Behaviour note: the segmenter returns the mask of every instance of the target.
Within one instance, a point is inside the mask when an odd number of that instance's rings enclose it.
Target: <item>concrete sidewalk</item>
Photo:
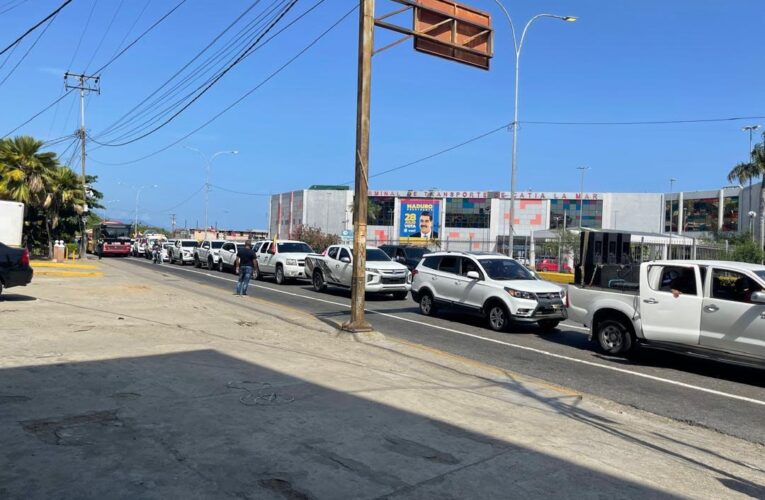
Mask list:
[[[373,335],[351,340],[311,316],[251,297],[239,298],[150,269],[137,270],[124,262],[102,260],[103,280],[73,280],[44,277],[0,300],[0,498],[328,498],[653,498],[672,497],[727,498],[765,496],[765,452],[761,446],[628,409],[433,350]]]

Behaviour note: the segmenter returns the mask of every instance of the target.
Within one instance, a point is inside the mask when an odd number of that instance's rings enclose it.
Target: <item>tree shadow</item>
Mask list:
[[[4,444],[0,452],[0,496],[32,498],[236,497],[253,498],[486,498],[571,496],[574,491],[586,496],[633,498],[671,498],[666,492],[541,452],[409,411],[404,403],[393,406],[370,400],[362,389],[355,394],[342,392],[210,350],[160,355],[1,369],[0,428]],[[540,398],[557,411],[611,431],[611,423],[569,405]],[[540,397],[519,383],[510,388]],[[727,476],[748,487],[746,481]]]

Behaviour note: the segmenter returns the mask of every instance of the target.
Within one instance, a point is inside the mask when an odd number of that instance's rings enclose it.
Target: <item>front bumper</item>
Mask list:
[[[367,283],[364,290],[368,293],[386,293],[405,292],[409,292],[411,289],[411,285],[407,283],[401,284],[383,284],[379,282],[374,282],[370,283]]]
[[[285,277],[290,278],[306,278],[305,270],[305,266],[295,265],[284,265],[283,268]]]
[[[524,304],[518,306],[513,314],[513,320],[517,322],[528,323],[544,320],[554,320],[561,321],[567,319],[568,315],[564,304],[561,299],[540,299],[536,301],[523,301]]]

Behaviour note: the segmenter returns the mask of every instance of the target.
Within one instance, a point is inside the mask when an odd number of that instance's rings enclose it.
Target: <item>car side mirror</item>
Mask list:
[[[350,263],[351,261],[352,260],[348,257],[342,257],[340,260],[341,262],[346,263]]]
[[[404,264],[406,263],[406,258],[402,256],[397,256],[394,261]]]
[[[750,299],[752,303],[759,304],[765,304],[765,292],[759,291],[755,292],[753,292]]]
[[[476,280],[480,279],[480,274],[476,271],[468,271],[466,275],[467,278],[471,279]]]

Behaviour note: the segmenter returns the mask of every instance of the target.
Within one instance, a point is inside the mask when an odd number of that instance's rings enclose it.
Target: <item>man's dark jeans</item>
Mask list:
[[[236,295],[246,295],[248,286],[253,273],[253,266],[240,266],[239,278],[236,290]]]

